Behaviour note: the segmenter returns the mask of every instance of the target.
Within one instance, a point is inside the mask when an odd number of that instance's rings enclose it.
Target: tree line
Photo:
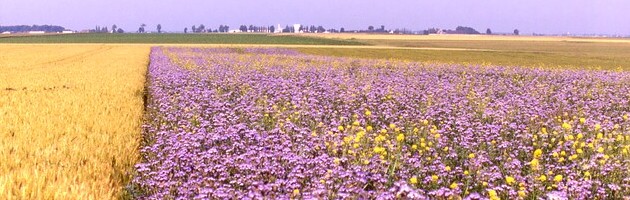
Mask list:
[[[54,32],[59,32],[66,31],[67,29],[61,26],[51,25],[17,25],[15,26],[0,26],[0,32],[26,32],[35,31]]]
[[[283,28],[277,30],[276,26],[270,26],[240,25],[238,31],[243,32],[259,32],[272,33],[276,32],[291,33],[297,32],[310,33],[322,33],[326,32],[335,33],[351,32],[360,33],[383,33],[406,34],[482,34],[473,28],[464,26],[459,26],[454,29],[447,29],[431,28],[420,31],[412,31],[408,29],[403,29],[387,30],[383,24],[379,28],[371,25],[366,28],[368,29],[351,30],[347,31],[342,27],[339,29],[327,29],[320,25],[319,26],[311,25],[298,26],[296,31],[296,27],[287,25]],[[41,26],[35,25],[30,26],[26,25],[21,25],[17,26],[0,26],[0,32],[26,32],[33,31],[60,32],[68,29],[60,26],[44,25]],[[230,32],[230,27],[227,25],[221,25],[216,29],[201,24],[199,25],[192,25],[189,30],[188,27],[184,28],[184,33],[209,33],[213,32],[218,33],[223,33]],[[126,33],[123,29],[114,24],[110,29],[106,26],[97,26],[93,29],[88,30],[88,32],[95,33]],[[137,33],[146,33],[146,24],[142,23],[138,28]],[[162,24],[157,24],[156,29],[158,33],[162,33]],[[491,29],[487,28],[484,34],[492,35],[493,33]],[[519,35],[520,31],[514,28],[513,35]]]

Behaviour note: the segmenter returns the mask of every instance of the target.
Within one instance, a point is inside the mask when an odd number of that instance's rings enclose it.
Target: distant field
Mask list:
[[[0,37],[0,43],[122,43],[145,44],[285,44],[308,45],[365,45],[361,42],[338,39],[333,39],[310,37],[304,37],[285,35],[249,34],[63,34],[61,35],[42,35],[6,37]]]
[[[335,34],[284,34],[287,35],[296,35],[312,37],[318,37],[334,39],[343,39],[366,40],[459,40],[463,40],[470,41],[468,40],[487,41],[556,41],[579,42],[610,42],[617,43],[619,42],[630,43],[630,38],[616,38],[594,37],[583,37],[539,36],[524,36],[502,35],[459,35],[455,34],[447,35],[407,35],[385,34],[340,33]]]
[[[479,64],[490,65],[502,65],[532,67],[555,68],[590,69],[596,69],[614,70],[619,69],[626,70],[630,70],[630,57],[606,57],[586,55],[585,56],[557,53],[527,52],[518,52],[510,51],[506,52],[484,51],[467,51],[433,50],[395,49],[352,48],[299,48],[298,50],[303,53],[318,55],[327,55],[331,56],[382,59],[400,59],[412,61],[465,64],[475,65]]]
[[[390,59],[401,59],[413,61],[476,64],[508,65],[534,67],[555,67],[589,69],[619,69],[630,70],[630,39],[610,38],[539,37],[525,36],[449,35],[406,35],[372,34],[348,34],[275,34],[271,35],[263,34],[82,34],[0,37],[0,43],[64,43],[68,44],[79,43],[144,44],[153,46],[157,44],[167,45],[198,46],[229,46],[240,47],[253,46],[299,48],[301,52],[318,55],[347,56],[365,58]]]
[[[301,52],[322,55],[346,56],[369,58],[401,59],[417,61],[446,62],[476,64],[510,65],[536,67],[540,66],[551,67],[564,67],[585,69],[614,69],[621,68],[630,71],[630,40],[624,39],[551,37],[511,36],[495,36],[441,35],[418,36],[410,35],[379,35],[357,34],[325,34],[321,37],[341,39],[349,39],[377,46],[388,47],[402,47],[410,49],[386,49],[382,50],[366,49],[316,49],[312,48],[302,49]]]

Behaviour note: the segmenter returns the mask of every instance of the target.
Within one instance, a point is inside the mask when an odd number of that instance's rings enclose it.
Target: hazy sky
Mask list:
[[[91,28],[98,25],[111,27],[113,23],[128,31],[135,31],[141,23],[146,23],[149,30],[155,30],[155,26],[160,22],[165,31],[183,31],[184,27],[202,24],[216,29],[219,24],[228,24],[233,30],[241,24],[268,25],[297,23],[311,25],[322,25],[327,28],[365,29],[370,25],[378,26],[384,25],[388,28],[407,28],[418,30],[435,27],[452,29],[459,25],[472,27],[481,32],[490,27],[494,32],[510,32],[517,27],[523,33],[597,33],[630,35],[630,0],[433,0],[429,1],[413,0],[254,0],[235,0],[223,1],[201,0],[0,0],[0,25],[33,24],[48,24],[61,25],[67,28],[79,30]]]

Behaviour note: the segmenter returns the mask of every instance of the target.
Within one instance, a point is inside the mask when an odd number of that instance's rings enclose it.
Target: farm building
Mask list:
[[[27,33],[32,34],[45,34],[45,32],[43,31],[30,31]]]
[[[7,31],[3,32],[0,34],[11,34],[11,32]]]

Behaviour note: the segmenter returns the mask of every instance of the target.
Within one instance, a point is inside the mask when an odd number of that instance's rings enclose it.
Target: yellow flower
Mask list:
[[[494,190],[490,189],[489,191],[488,189],[488,195],[490,199],[491,200],[500,200],[500,198],[498,196],[497,192]]]
[[[415,150],[417,150],[418,146],[417,148],[417,145],[413,144],[415,145],[412,145],[412,149]]]
[[[566,130],[568,130],[572,128],[571,125],[565,122],[562,124],[562,128]]]
[[[561,156],[566,156],[566,152],[565,151],[561,151],[560,155],[561,153]]]
[[[556,152],[553,152],[552,155],[553,157],[557,157],[560,155]]]
[[[594,128],[595,128],[596,132],[597,131],[601,129],[601,125],[599,124],[600,123],[596,124]]]
[[[604,152],[604,148],[603,147],[599,147],[597,150],[597,152],[602,153]]]
[[[450,186],[451,189],[455,189],[458,188],[458,184],[456,183],[452,183]]]
[[[544,126],[542,129],[541,127],[541,132],[545,134],[549,134],[547,132],[547,130]]]
[[[516,193],[518,193],[518,196],[522,198],[526,196],[526,193],[522,190],[520,190]]]
[[[537,159],[533,159],[530,163],[532,169],[538,169],[539,165],[539,160]]]
[[[598,133],[596,137],[598,138],[596,139],[603,139],[603,134],[602,133]]]
[[[418,182],[417,177],[413,176],[415,177],[410,178],[410,183],[413,184],[417,184]]]
[[[626,120],[630,119],[629,118],[629,116],[630,115],[627,114],[623,115],[623,119]]]
[[[437,139],[440,138],[441,135],[438,133],[437,133],[433,136]]]
[[[482,181],[482,186],[487,187],[488,186],[488,182],[484,181],[483,183]]]
[[[510,176],[506,176],[505,179],[507,184],[510,185],[511,185],[515,183],[515,179],[514,178]]]
[[[554,181],[557,182],[561,182],[563,178],[563,176],[561,175],[557,175],[554,177]]]
[[[396,127],[396,125],[392,123],[390,123],[389,126],[390,129],[395,129]]]
[[[363,164],[366,165],[367,165],[371,162],[368,160],[363,160]]]
[[[586,119],[584,118],[580,118],[579,121],[582,125],[583,124],[586,122]]]
[[[382,134],[387,134],[388,131],[385,129],[381,129],[380,132]]]
[[[378,154],[383,153],[381,152],[385,152],[385,148],[381,147],[374,147],[374,150],[373,151]]]
[[[538,180],[543,182],[547,180],[547,178],[544,174],[539,177],[538,176]]]
[[[338,126],[338,130],[341,131],[345,130],[344,129],[344,127],[342,126]]]
[[[397,139],[398,142],[401,142],[405,140],[405,135],[401,133],[401,134],[398,135],[396,139]]]
[[[584,171],[584,177],[590,178],[591,175],[590,172],[586,171],[585,173]]]
[[[534,152],[534,158],[540,158],[541,157],[543,152],[542,151],[541,149],[536,149]]]
[[[475,154],[474,153],[470,153],[468,156],[469,159],[471,159],[475,158]]]
[[[373,127],[371,126],[367,126],[366,129],[368,131],[372,131],[373,129]]]
[[[418,128],[414,128],[413,131],[414,133],[418,133],[419,131],[419,129]]]
[[[446,166],[445,169],[445,171],[450,172],[451,171],[451,167],[450,166]]]
[[[575,151],[579,154],[582,154],[583,152],[583,150],[582,149],[578,149]]]
[[[340,163],[340,159],[338,158],[334,158],[334,164],[339,165]]]
[[[449,147],[444,147],[443,150],[445,152],[447,152],[449,149]]]
[[[360,124],[360,122],[358,121],[354,121],[352,125],[355,126],[359,126]]]
[[[464,175],[469,175],[469,171],[467,170],[465,170],[464,173]]]
[[[300,194],[300,190],[298,189],[294,189],[293,192],[293,196],[299,196]]]
[[[437,175],[433,175],[432,174],[431,179],[433,182],[437,182],[439,178]]]
[[[429,124],[429,121],[425,119],[424,121],[423,119],[423,125],[426,126]],[[627,118],[627,115],[626,116]]]
[[[577,139],[582,139],[583,138],[583,134],[581,133],[580,132],[577,136]]]
[[[372,112],[371,114],[371,111],[366,109],[365,114],[367,116],[371,116]]]

